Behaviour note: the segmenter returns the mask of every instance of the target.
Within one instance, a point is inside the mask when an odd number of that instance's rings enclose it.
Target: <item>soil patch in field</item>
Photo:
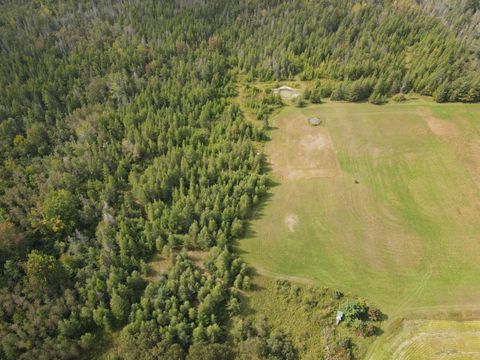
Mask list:
[[[271,143],[268,149],[273,168],[274,174],[282,178],[293,180],[313,178],[330,178],[338,175],[339,169],[333,143],[327,128],[323,126],[313,127],[309,125],[306,117],[302,113],[292,117],[284,117],[280,119],[274,125],[280,129],[274,132],[275,141]]]
[[[299,220],[297,215],[295,214],[288,214],[285,218],[284,220],[285,224],[288,228],[290,232],[295,232],[295,230],[298,224]]]
[[[418,111],[419,115],[423,118],[432,132],[436,135],[442,138],[447,139],[459,138],[459,132],[457,128],[454,124],[443,121],[438,119],[434,117],[429,109],[421,107]]]
[[[480,187],[480,141],[477,136],[469,136],[469,131],[461,131],[461,128],[468,128],[468,125],[464,119],[456,119],[455,123],[435,117],[430,109],[421,107],[418,111],[419,115],[423,118],[432,132],[442,141],[448,144],[453,149],[468,171],[478,186]]]

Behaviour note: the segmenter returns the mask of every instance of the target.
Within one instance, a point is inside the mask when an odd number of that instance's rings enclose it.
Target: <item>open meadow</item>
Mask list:
[[[459,104],[438,105],[426,100],[415,100],[404,103],[376,106],[369,104],[328,103],[301,109],[288,106],[272,118],[271,141],[265,146],[276,184],[271,191],[271,196],[252,224],[247,239],[241,241],[240,247],[245,259],[263,274],[316,283],[359,295],[375,303],[390,316],[385,334],[371,353],[371,358],[383,358],[379,353],[400,358],[413,358],[408,347],[431,347],[434,354],[454,354],[458,359],[462,349],[471,356],[480,356],[479,346],[466,347],[457,341],[434,341],[435,335],[417,338],[399,348],[390,337],[390,345],[385,344],[389,329],[395,327],[399,343],[408,331],[423,333],[449,322],[448,311],[454,307],[472,309],[480,298],[480,106]],[[398,330],[398,321],[420,310],[428,312],[444,311],[443,323],[410,323],[408,330],[403,323]],[[472,340],[463,342],[480,344],[480,330],[477,322],[468,325],[477,330],[468,332]],[[318,117],[323,123],[315,127],[308,124],[308,117]],[[453,332],[461,326],[456,322],[451,328]],[[445,338],[441,330],[432,332]],[[457,344],[461,349],[455,354]]]
[[[463,360],[478,359],[480,351],[480,321],[476,320],[466,320],[462,321],[446,320],[404,320],[401,327],[397,331],[385,335],[385,340],[381,338],[377,345],[371,353],[370,358],[375,359],[413,359],[418,360],[441,359],[450,359]]]

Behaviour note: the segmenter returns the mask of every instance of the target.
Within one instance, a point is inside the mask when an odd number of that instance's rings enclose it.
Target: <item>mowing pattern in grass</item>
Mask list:
[[[381,360],[385,355],[392,359],[405,360],[450,359],[463,360],[477,359],[480,358],[480,321],[461,321],[437,320],[410,320],[404,322],[402,329],[397,335],[388,345],[387,349],[383,350]]]
[[[272,191],[272,197],[252,227],[251,236],[241,243],[245,258],[262,272],[304,278],[360,295],[373,301],[390,314],[422,306],[475,303],[480,297],[480,195],[479,188],[480,134],[480,105],[438,105],[421,100],[402,104],[391,104],[379,107],[373,105],[330,103],[301,110],[286,109],[273,119],[272,141],[266,145],[274,176],[279,183]],[[308,116],[316,116],[325,121],[320,127],[304,126]]]

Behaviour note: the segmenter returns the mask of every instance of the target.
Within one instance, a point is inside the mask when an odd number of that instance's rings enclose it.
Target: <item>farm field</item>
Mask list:
[[[480,351],[480,324],[478,311],[467,310],[464,306],[463,309],[426,314],[421,312],[416,314],[411,314],[409,319],[403,319],[392,324],[396,331],[389,331],[377,341],[376,346],[371,348],[368,359],[383,359],[387,358],[396,359],[459,359],[463,360],[472,359],[478,359]]]
[[[455,104],[441,105],[425,100],[414,100],[406,103],[383,105],[330,103],[299,109],[288,106],[272,119],[272,140],[265,146],[276,184],[269,199],[252,224],[248,237],[239,244],[244,258],[261,273],[329,286],[364,297],[380,306],[393,320],[419,309],[448,309],[455,306],[473,306],[480,298],[480,121],[480,106]],[[312,116],[319,117],[323,122],[321,126],[311,127],[306,120]],[[469,332],[473,342],[480,343],[480,333]],[[405,347],[402,358],[411,358]],[[439,324],[423,323],[425,327],[432,328]],[[425,341],[434,344],[426,336],[416,341]],[[438,344],[440,351],[449,343]],[[418,327],[410,331],[425,332]],[[479,355],[478,349],[469,351]],[[379,346],[383,354],[385,346]]]

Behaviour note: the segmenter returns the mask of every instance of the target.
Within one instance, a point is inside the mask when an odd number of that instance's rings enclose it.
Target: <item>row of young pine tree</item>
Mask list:
[[[439,101],[478,101],[477,55],[441,21],[413,9],[400,9],[374,1],[198,1],[190,0],[148,1],[8,0],[0,3],[0,359],[53,359],[90,358],[110,333],[120,331],[123,359],[220,359],[221,354],[232,358],[237,348],[250,358],[294,359],[299,355],[286,335],[269,330],[247,331],[237,339],[237,346],[226,345],[228,320],[239,310],[239,291],[251,287],[247,267],[233,251],[234,240],[241,237],[252,208],[261,201],[269,186],[262,157],[254,143],[264,140],[264,132],[248,122],[231,98],[236,94],[238,68],[252,78],[265,79],[303,78],[332,81],[345,87],[350,100],[371,96],[365,89],[382,96],[409,91],[435,95]],[[171,265],[162,277],[150,281],[148,262],[160,251]],[[201,250],[208,254],[203,268],[189,259],[187,250]],[[259,346],[241,346],[254,340]],[[343,92],[332,87],[332,96]]]
[[[472,34],[463,32],[468,28],[464,21],[448,27],[447,20],[437,16],[427,16],[428,11],[411,2],[361,1],[342,0],[338,1],[321,0],[317,1],[292,1],[245,5],[244,11],[239,17],[239,25],[223,36],[235,51],[238,66],[252,78],[263,80],[281,80],[297,76],[302,80],[333,80],[337,83],[334,90],[364,83],[365,94],[362,99],[387,97],[402,93],[413,92],[433,97],[440,102],[480,102],[480,49],[476,49]],[[480,11],[467,2],[459,2],[454,6],[456,14],[471,14]],[[356,101],[357,95],[351,99],[340,96],[341,100]],[[473,22],[478,20],[480,15],[467,18]]]

